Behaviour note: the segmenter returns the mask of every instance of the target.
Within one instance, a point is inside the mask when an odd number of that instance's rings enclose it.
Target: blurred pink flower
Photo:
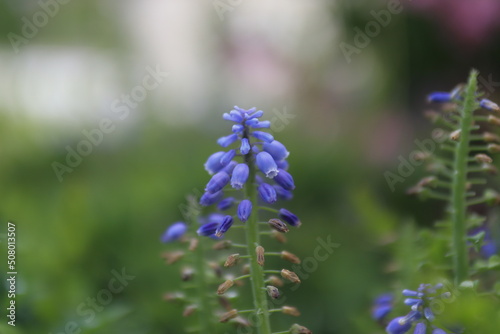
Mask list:
[[[411,2],[412,7],[431,17],[439,23],[443,25],[447,35],[458,43],[470,46],[477,46],[485,43],[500,26],[498,16],[500,13],[500,1],[496,0],[420,0]]]

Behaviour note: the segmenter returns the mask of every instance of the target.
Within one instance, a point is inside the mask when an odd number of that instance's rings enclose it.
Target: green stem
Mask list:
[[[211,313],[212,307],[209,298],[207,294],[208,289],[207,278],[205,267],[205,238],[201,237],[202,238],[198,238],[198,244],[194,252],[195,263],[196,273],[195,277],[196,279],[198,291],[199,305],[200,309],[197,313],[199,318],[200,333],[213,333],[214,331],[213,326],[212,328]]]
[[[468,163],[470,134],[474,119],[473,113],[476,108],[475,96],[477,88],[477,72],[473,70],[470,75],[465,94],[465,98],[461,112],[460,128],[461,132],[455,155],[453,182],[451,198],[452,216],[453,244],[453,263],[455,283],[459,284],[463,281],[468,279],[468,257],[466,239],[466,210],[467,208],[466,201],[467,165]]]
[[[250,280],[252,289],[254,304],[256,310],[257,322],[254,324],[259,334],[272,334],[271,330],[266,292],[261,288],[265,286],[263,268],[258,264],[257,260],[256,247],[260,245],[258,210],[254,207],[248,221],[245,224],[245,228],[247,243],[247,249],[250,256]],[[255,206],[258,202],[256,189],[251,183],[255,178],[256,171],[251,152],[245,156],[245,160],[249,167],[249,181],[245,186],[245,198],[249,199]]]

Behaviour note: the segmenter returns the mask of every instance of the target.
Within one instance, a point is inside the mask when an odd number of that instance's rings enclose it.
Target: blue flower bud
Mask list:
[[[231,175],[232,174],[235,167],[238,163],[237,162],[233,160],[226,166],[220,171],[225,172],[229,175]]]
[[[272,203],[276,202],[277,198],[277,194],[274,188],[270,185],[266,183],[263,183],[258,186],[258,192],[260,197],[266,202],[271,204]]]
[[[480,102],[480,107],[491,111],[500,111],[500,107],[495,103],[487,99],[482,99]]]
[[[371,314],[372,314],[372,318],[376,320],[377,321],[381,321],[392,311],[393,307],[392,302],[393,304],[393,296],[390,294],[382,294],[375,299],[373,304],[374,304]]]
[[[244,155],[248,154],[250,150],[250,146],[249,142],[247,138],[243,138],[241,141],[240,152],[243,156]]]
[[[432,322],[435,318],[434,314],[431,309],[430,307],[425,307],[424,310],[424,315],[426,319]]]
[[[215,236],[220,238],[221,237],[227,232],[232,225],[233,223],[233,219],[230,215],[226,215],[228,216],[225,216],[223,221],[222,222],[218,227],[215,232]]]
[[[270,128],[270,124],[271,125],[270,121],[261,121],[254,123],[249,126],[252,128]]]
[[[248,115],[248,119],[257,118],[258,118],[262,117],[264,112],[261,110],[257,110],[259,111],[256,111]]]
[[[212,176],[211,180],[208,183],[205,189],[205,191],[209,192],[210,193],[215,193],[221,190],[229,183],[230,179],[229,175],[225,172],[222,171]]]
[[[266,152],[259,152],[256,157],[256,163],[258,168],[269,178],[274,178],[278,173],[278,169],[276,163],[270,154]]]
[[[397,317],[390,322],[386,328],[387,333],[390,334],[401,334],[405,333],[409,331],[412,325],[411,322],[405,320],[405,317]]]
[[[240,220],[244,223],[247,221],[252,211],[252,204],[250,200],[244,199],[246,200],[242,200],[239,205],[237,211],[237,215]]]
[[[404,304],[411,306],[416,304],[422,301],[420,300],[422,299],[418,299],[408,298],[404,300]]]
[[[274,178],[273,180],[278,184],[285,189],[290,191],[294,189],[295,189],[294,181],[292,176],[287,171],[280,169],[278,169],[278,173]]]
[[[254,107],[251,108],[247,110],[248,109],[244,109],[238,106],[234,106],[235,111],[234,109],[233,111],[241,112],[240,113],[245,116],[246,116],[256,111],[256,108]]]
[[[291,200],[293,197],[293,193],[290,191],[289,191],[278,185],[273,185],[274,190],[275,189],[278,196],[278,198],[285,200]]]
[[[232,132],[235,133],[240,133],[244,130],[244,126],[240,124],[236,124],[232,126]]]
[[[235,157],[236,153],[234,149],[231,149],[222,156],[220,160],[220,164],[223,166],[225,166],[229,164],[234,157]]]
[[[279,210],[279,217],[283,220],[290,225],[295,227],[299,227],[301,224],[301,222],[296,215],[289,211],[283,208]]]
[[[231,179],[231,186],[235,189],[242,189],[244,184],[246,183],[249,175],[249,168],[247,164],[243,163],[237,165],[236,166],[233,171]]]
[[[259,131],[255,131],[250,134],[257,139],[267,143],[273,142],[274,138],[271,134],[265,132]]]
[[[217,208],[222,211],[229,209],[234,203],[235,200],[234,197],[229,197],[222,200],[217,204]]]
[[[426,334],[426,325],[423,323],[418,323],[416,326],[414,331],[413,334]]]
[[[279,169],[288,170],[289,166],[289,163],[285,160],[279,160],[281,161],[276,161],[276,163]]]
[[[203,206],[209,206],[218,202],[223,196],[223,192],[221,191],[214,193],[205,192],[201,197],[199,203]]]
[[[211,222],[201,226],[197,231],[197,234],[201,236],[209,236],[213,235],[216,231],[219,225],[219,223],[217,222]]]
[[[435,328],[432,332],[432,334],[447,334],[445,331],[439,328]]]
[[[392,310],[392,305],[376,305],[372,310],[372,318],[377,321],[380,321],[388,315]]]
[[[223,119],[234,122],[239,123],[241,123],[243,120],[243,116],[242,118],[241,114],[233,113],[224,113],[223,115]]]
[[[218,144],[223,147],[227,147],[233,143],[238,139],[238,134],[232,134],[227,136],[219,138],[217,141]]]
[[[220,171],[224,166],[220,165],[220,161],[225,152],[221,151],[213,154],[209,157],[204,165],[206,171],[211,175],[215,173]]]
[[[187,229],[187,225],[183,222],[176,222],[169,226],[162,236],[161,241],[165,243],[171,242],[179,239],[186,233]]]
[[[402,293],[404,296],[411,297],[418,297],[422,294],[416,291],[410,290],[405,289],[405,290],[402,291]]]
[[[276,140],[272,141],[272,142],[263,144],[263,150],[269,153],[276,160],[274,161],[278,161],[286,159],[289,155],[289,153],[286,148],[283,144]]]
[[[248,119],[245,121],[245,125],[250,126],[254,125],[260,122],[259,121],[257,118],[251,118],[253,119]]]
[[[452,95],[448,92],[434,92],[430,94],[429,94],[427,98],[428,102],[433,102],[440,103],[451,102],[452,100]]]
[[[374,304],[376,305],[387,304],[392,304],[394,298],[393,298],[392,294],[383,294],[379,296],[374,300]]]

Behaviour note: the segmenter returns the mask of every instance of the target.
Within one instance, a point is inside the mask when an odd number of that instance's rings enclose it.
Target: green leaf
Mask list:
[[[494,255],[490,257],[488,261],[488,269],[500,269],[500,256],[496,255]]]

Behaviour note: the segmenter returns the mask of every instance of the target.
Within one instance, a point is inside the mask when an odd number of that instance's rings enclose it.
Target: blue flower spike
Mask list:
[[[229,133],[217,139],[217,144],[226,149],[210,155],[205,164],[205,169],[211,176],[199,201],[202,206],[216,205],[218,212],[202,218],[197,232],[199,236],[207,237],[218,240],[225,237],[235,223],[245,224],[244,229],[238,230],[244,232],[249,245],[237,245],[248,250],[245,255],[231,254],[226,261],[228,267],[236,257],[244,261],[253,269],[249,273],[233,279],[236,280],[250,278],[252,291],[269,290],[267,274],[263,267],[268,264],[265,260],[266,255],[273,254],[272,252],[265,253],[261,235],[271,235],[277,240],[283,242],[283,237],[277,238],[275,232],[285,233],[289,231],[286,224],[297,227],[301,224],[296,215],[285,209],[281,209],[277,214],[283,221],[277,218],[259,217],[261,211],[275,212],[277,210],[266,206],[279,200],[288,200],[292,198],[295,187],[294,179],[288,170],[289,165],[286,159],[289,155],[289,151],[266,130],[272,127],[270,121],[260,119],[264,112],[255,108],[245,109],[235,106],[233,110],[223,114],[222,118],[232,123]],[[266,299],[254,300],[255,315],[262,324],[258,332],[270,332],[269,311]],[[299,277],[292,271],[280,268],[281,276],[293,283],[300,283]],[[307,328],[296,324],[288,331],[293,334],[311,333]],[[219,286],[217,293],[222,294],[234,284],[231,278]],[[282,257],[293,263],[300,263],[300,259],[288,252],[282,251]],[[238,315],[238,311],[234,309],[221,316],[224,323]],[[226,245],[232,242],[227,239],[216,244],[214,249],[227,249]],[[296,314],[296,309],[283,306],[283,313]],[[168,235],[169,240],[180,237],[182,230],[175,230],[178,232]],[[262,228],[271,228],[275,231],[263,231]],[[267,224],[260,219],[269,220]],[[224,194],[230,192],[230,197]]]
[[[435,320],[435,316],[431,309],[431,302],[439,298],[447,298],[451,297],[449,292],[442,293],[438,291],[443,288],[443,284],[437,284],[433,286],[429,284],[421,284],[417,290],[403,290],[402,293],[405,297],[409,297],[404,300],[405,304],[411,307],[411,311],[404,317],[399,317],[392,320],[386,328],[387,333],[391,334],[402,333],[406,333],[415,324],[414,334],[425,334],[427,330],[428,325]],[[432,333],[442,334],[447,332],[439,328],[435,328]]]

